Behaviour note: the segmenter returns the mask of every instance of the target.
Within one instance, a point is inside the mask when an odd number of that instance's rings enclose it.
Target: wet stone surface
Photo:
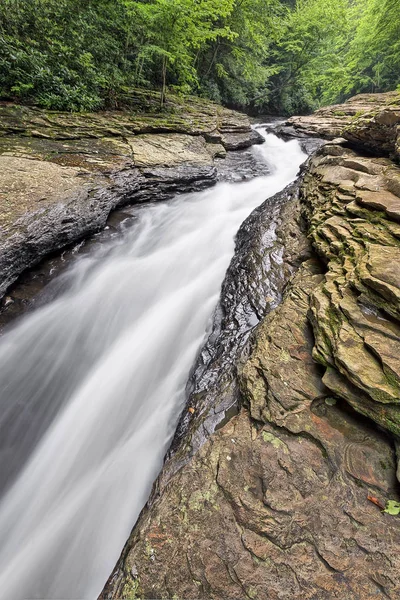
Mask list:
[[[6,294],[0,301],[0,333],[17,318],[27,312],[49,302],[64,290],[67,284],[67,277],[59,281],[53,281],[59,276],[68,271],[76,259],[82,256],[89,255],[103,245],[106,252],[107,244],[116,237],[120,236],[124,229],[133,226],[139,210],[146,209],[146,202],[140,205],[124,206],[113,211],[109,216],[103,230],[44,259],[37,266],[23,272],[16,282],[8,289]],[[234,152],[226,152],[226,158],[215,159],[218,181],[238,182],[268,174],[268,167],[264,162],[247,149]],[[151,202],[151,195],[148,188],[142,192]],[[164,198],[166,199],[172,195],[172,184]]]
[[[182,105],[181,99],[169,100],[166,114],[152,110],[136,112],[118,111],[83,115],[53,112],[0,102],[0,298],[24,270],[36,264],[47,255],[102,230],[105,226],[110,213],[117,208],[128,204],[152,201],[164,201],[179,193],[199,191],[217,183],[215,160],[226,155],[227,150],[238,150],[263,142],[263,137],[253,130],[247,116],[198,99]]]

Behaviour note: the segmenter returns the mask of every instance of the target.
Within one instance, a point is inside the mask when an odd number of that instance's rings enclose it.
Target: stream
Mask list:
[[[185,388],[190,370],[207,336],[224,277],[234,252],[234,237],[240,225],[257,206],[292,182],[306,156],[296,140],[285,142],[261,129],[266,143],[251,150],[265,162],[269,174],[241,183],[220,183],[207,191],[177,196],[173,201],[143,205],[121,234],[90,255],[78,257],[63,276],[63,293],[21,319],[0,340],[0,448],[1,468],[0,491],[0,591],[6,600],[96,600],[113,568],[161,468],[185,403]]]

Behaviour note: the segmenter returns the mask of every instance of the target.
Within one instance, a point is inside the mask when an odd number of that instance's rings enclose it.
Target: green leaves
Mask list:
[[[388,501],[385,509],[384,512],[388,514],[393,516],[397,516],[400,515],[400,503],[395,501]]]
[[[397,0],[248,0],[99,0],[88,2],[77,0],[0,0],[0,97],[36,103],[46,107],[67,110],[92,110],[106,106],[116,107],[129,96],[127,89],[134,87],[161,88],[163,100],[167,87],[183,93],[197,93],[239,108],[280,113],[308,112],[320,105],[340,101],[357,92],[384,91],[400,86],[400,13]]]

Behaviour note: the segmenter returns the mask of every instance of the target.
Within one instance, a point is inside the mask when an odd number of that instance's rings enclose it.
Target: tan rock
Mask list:
[[[346,399],[356,409],[397,435],[400,431],[400,414],[396,406],[400,404],[400,362],[398,358],[400,349],[400,327],[397,323],[400,318],[400,259],[399,226],[392,222],[397,211],[399,198],[389,190],[391,182],[396,181],[400,170],[385,159],[358,157],[352,150],[331,153],[327,145],[319,154],[325,158],[322,165],[318,156],[312,162],[309,174],[305,179],[303,190],[304,207],[310,226],[310,234],[315,247],[327,263],[325,279],[311,295],[310,316],[315,338],[314,358],[328,369],[323,381],[333,392]],[[343,194],[342,175],[348,182],[344,188],[355,192],[356,200],[349,202]]]
[[[138,167],[166,167],[181,166],[185,164],[196,165],[213,165],[212,157],[208,151],[206,142],[204,138],[200,136],[194,136],[179,134],[147,134],[128,138],[127,140],[132,152],[134,164]]]
[[[378,496],[380,503],[394,496],[396,466],[392,447],[386,437],[336,405],[321,381],[319,370],[310,357],[313,341],[307,323],[308,295],[321,284],[314,262],[308,262],[294,278],[281,306],[256,329],[252,351],[244,366],[241,381],[243,393],[251,408],[251,417],[245,409],[211,437],[189,463],[176,473],[149,509],[145,509],[117,567],[100,598],[105,600],[129,597],[133,593],[142,598],[176,597],[181,598],[258,598],[262,600],[300,600],[344,597],[350,600],[364,600],[383,593],[394,600],[400,591],[399,566],[400,523],[397,519],[381,513],[367,496]]]
[[[341,145],[343,137],[348,140],[355,141],[360,145],[364,144],[371,149],[378,149],[378,142],[365,143],[369,140],[369,135],[365,134],[365,142],[362,135],[358,135],[359,127],[358,123],[365,123],[366,129],[370,115],[378,113],[377,132],[383,125],[388,129],[396,127],[400,96],[399,92],[390,92],[379,94],[361,94],[348,99],[345,103],[321,108],[311,115],[290,117],[281,130],[283,134],[320,137],[330,139],[340,138]],[[385,135],[379,135],[379,143],[385,142]],[[349,134],[349,127],[353,133],[351,138]],[[389,145],[393,151],[393,141]],[[363,120],[363,115],[367,115]]]

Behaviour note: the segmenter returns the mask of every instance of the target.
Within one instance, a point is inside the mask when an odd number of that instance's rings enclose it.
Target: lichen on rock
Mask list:
[[[310,317],[315,337],[314,358],[328,369],[323,381],[332,391],[346,400],[358,411],[374,420],[381,426],[396,435],[400,435],[400,327],[399,321],[400,279],[399,261],[400,257],[399,197],[389,191],[400,175],[400,169],[386,160],[357,156],[353,150],[328,144],[316,155],[305,178],[302,193],[305,214],[309,223],[310,239],[328,267],[324,279],[311,296]]]
[[[216,159],[224,158],[228,150],[237,150],[263,141],[262,137],[252,129],[247,116],[201,99],[186,101],[171,96],[166,112],[121,111],[87,114],[70,114],[0,102],[0,298],[23,270],[40,261],[45,255],[102,229],[111,211],[127,203],[165,200],[180,192],[198,191],[216,183],[218,178]]]

